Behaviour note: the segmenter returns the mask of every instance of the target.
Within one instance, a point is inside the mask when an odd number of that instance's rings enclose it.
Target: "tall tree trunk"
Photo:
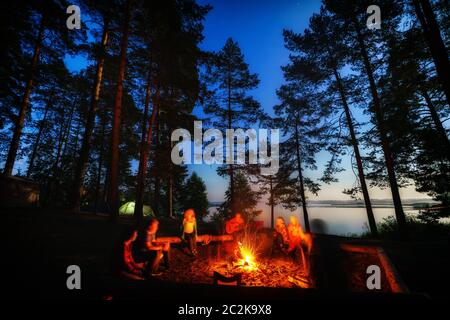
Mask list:
[[[62,157],[63,157],[67,154],[66,152],[68,145],[70,134],[72,127],[73,118],[76,106],[77,106],[78,102],[76,101],[74,101],[71,108],[70,114],[67,125],[66,124],[66,129],[63,140],[64,141],[62,153]]]
[[[412,0],[415,8],[416,14],[420,22],[435,65],[438,78],[443,88],[446,98],[448,107],[450,107],[450,63],[445,45],[441,36],[440,30],[431,6],[429,0]]]
[[[168,217],[173,217],[173,178],[172,165],[170,161],[169,166],[168,185]]]
[[[148,158],[151,145],[153,129],[159,107],[160,91],[157,81],[155,81],[156,92],[153,98],[153,105],[151,117],[150,116],[148,127],[148,133],[147,130],[146,123],[143,123],[143,130],[140,153],[140,157],[137,180],[136,199],[134,214],[136,220],[140,224],[143,220],[143,209],[144,191],[148,168]],[[147,115],[151,97],[151,70],[150,70],[147,84],[145,101],[144,114]],[[147,120],[146,115],[144,120]]]
[[[47,101],[44,113],[44,115],[40,123],[38,132],[34,143],[33,146],[32,154],[31,154],[27,171],[27,178],[29,178],[33,169],[35,158],[36,157],[40,142],[41,137],[45,127],[47,116],[51,103]]]
[[[421,93],[425,100],[435,127],[441,138],[443,145],[446,149],[446,153],[448,158],[450,159],[450,142],[447,135],[446,131],[442,123],[435,107],[428,93],[425,89],[421,89]]]
[[[104,111],[102,119],[101,140],[99,151],[98,162],[96,185],[95,194],[95,210],[96,214],[98,212],[98,208],[100,193],[100,188],[102,176],[103,167],[104,149],[104,145],[106,126],[106,108],[104,108]]]
[[[28,79],[25,87],[25,91],[23,96],[19,114],[16,122],[6,161],[5,163],[4,172],[5,175],[12,175],[12,173],[15,162],[23,128],[25,123],[26,116],[27,116],[30,97],[33,86],[34,78],[39,60],[40,53],[45,30],[45,17],[43,16],[40,23],[39,30],[34,49],[33,57],[31,63],[28,74]]]
[[[57,174],[59,169],[59,165],[61,161],[62,150],[64,142],[64,134],[66,127],[65,121],[64,120],[64,116],[62,116],[61,126],[58,139],[58,145],[57,152],[53,168],[53,172],[52,175],[55,179],[58,175]]]
[[[298,178],[300,193],[302,204],[303,213],[304,217],[305,227],[306,232],[310,232],[310,228],[308,212],[306,202],[306,196],[305,192],[303,175],[302,170],[300,148],[300,139],[298,129],[298,127],[300,120],[297,115],[297,117],[295,127],[295,132],[296,154],[297,166],[298,174]]]
[[[131,2],[133,0],[127,0],[125,10],[125,18],[122,35],[121,44],[119,68],[116,93],[113,110],[114,112],[112,129],[111,152],[111,163],[109,175],[109,185],[108,200],[112,221],[117,221],[119,214],[119,168],[120,140],[122,117],[121,118],[122,109],[123,83],[125,74],[128,40],[130,30]]]
[[[155,216],[160,214],[161,184],[161,177],[159,168],[160,162],[159,158],[157,154],[155,154],[154,159],[154,166],[153,170],[155,179],[154,183],[153,204],[153,208],[155,212]],[[160,142],[161,128],[160,111],[158,107],[157,114],[155,121],[156,123],[156,138],[155,136],[156,147],[155,145],[156,150],[160,150]]]
[[[73,144],[74,145],[73,150],[72,157],[75,159],[77,155],[78,151],[79,137],[80,133],[81,123],[80,119],[78,119],[75,131],[75,136],[74,140],[75,140]]]
[[[234,190],[234,168],[232,163],[231,164],[229,164],[229,170],[228,168],[230,179],[230,193],[231,213],[233,214],[237,213],[236,210]],[[228,129],[232,129],[232,120],[231,97],[231,81],[230,76],[229,74],[227,82],[228,92],[227,100],[228,122]],[[227,152],[231,152],[232,149],[233,151],[229,156],[233,157],[231,162],[234,162],[234,139],[231,141],[226,142],[231,144],[227,150]]]
[[[369,194],[366,182],[358,143],[354,129],[353,122],[350,111],[345,91],[339,73],[335,67],[333,70],[344,109],[346,117],[347,123],[348,128],[350,133],[351,141],[354,151],[357,167],[359,179],[363,195],[370,230],[373,237],[378,237],[378,232]]]
[[[105,163],[105,167],[106,173],[104,180],[104,183],[102,196],[102,200],[105,205],[105,211],[110,212],[110,209],[108,203],[108,197],[109,183],[110,161],[109,161]]]
[[[148,112],[151,96],[151,92],[152,88],[151,84],[152,76],[151,63],[151,59],[149,64],[150,64],[145,93],[144,109],[143,114],[141,128],[142,128],[140,144],[140,155],[138,171],[137,177],[136,200],[134,212],[134,216],[138,223],[141,223],[143,219],[143,200],[141,201],[139,200],[143,198],[144,191],[145,181],[142,181],[142,175],[144,155],[145,150],[146,146],[147,126],[148,116]]]
[[[269,177],[270,196],[271,216],[271,227],[273,230],[274,226],[274,203],[273,186],[273,179],[271,174]]]
[[[61,118],[61,122],[59,130],[58,139],[57,151],[54,162],[52,168],[52,172],[48,182],[47,191],[47,203],[52,203],[52,195],[54,195],[54,191],[53,193],[55,183],[57,179],[60,159],[61,157],[62,148],[64,136],[65,123],[64,119],[64,115],[62,113]],[[55,200],[58,199],[59,198],[55,198]]]
[[[173,196],[174,178],[173,165],[171,161],[169,161],[168,166],[168,217],[173,217]],[[167,150],[170,159],[172,147],[172,141],[168,140],[169,147]],[[172,127],[170,121],[168,125],[169,132],[172,132]]]
[[[78,160],[76,164],[72,194],[72,197],[70,206],[72,211],[78,212],[80,209],[80,202],[83,184],[90,152],[92,136],[100,96],[105,58],[105,54],[109,35],[109,21],[105,16],[104,20],[101,44],[101,52],[97,60],[96,72],[95,77],[90,106],[88,111],[82,144]]]
[[[394,205],[396,218],[401,238],[405,240],[409,238],[406,218],[403,209],[398,186],[391,149],[387,135],[385,125],[384,116],[373,73],[372,68],[362,34],[357,21],[353,19],[353,24],[357,33],[357,39],[364,65],[369,81],[375,115],[382,148],[384,155],[387,172]]]

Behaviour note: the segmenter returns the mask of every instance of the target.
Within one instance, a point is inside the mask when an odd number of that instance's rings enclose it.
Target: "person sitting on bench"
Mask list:
[[[305,250],[309,257],[312,245],[312,240],[311,235],[304,232],[301,225],[298,220],[296,216],[292,215],[290,218],[290,222],[288,228],[289,243],[289,247],[287,251],[295,260],[299,260],[299,255],[300,257],[303,268],[307,271],[309,270],[309,262],[305,254]]]
[[[229,234],[233,235],[233,239],[240,241],[242,238],[244,234],[246,225],[245,226],[245,221],[242,217],[242,213],[236,213],[235,217],[226,222],[225,229],[226,229],[226,233]]]
[[[117,276],[124,276],[128,278],[137,279],[142,279],[145,277],[146,263],[144,262],[140,263],[136,262],[133,256],[132,251],[133,244],[134,244],[138,234],[136,230],[127,230],[124,235],[116,246],[113,252],[113,264],[112,266],[113,270],[113,274]]]
[[[136,255],[136,260],[139,262],[147,262],[150,270],[150,275],[157,276],[161,274],[158,270],[161,259],[165,258],[164,259],[166,269],[170,268],[169,267],[169,261],[170,243],[165,243],[163,244],[155,242],[156,238],[156,234],[158,230],[159,225],[159,221],[156,219],[152,219],[148,224],[141,234],[138,242],[137,240]]]
[[[277,250],[287,254],[287,250],[289,247],[289,240],[288,231],[286,226],[285,221],[282,217],[278,217],[276,220],[275,229],[273,233],[273,251]]]

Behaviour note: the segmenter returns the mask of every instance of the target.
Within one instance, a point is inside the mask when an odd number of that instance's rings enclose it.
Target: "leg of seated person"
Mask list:
[[[277,233],[273,235],[273,239],[271,253],[272,255],[276,253],[276,252],[280,250],[281,246],[280,242],[280,238],[279,233]]]
[[[154,256],[152,261],[151,262],[151,273],[157,273],[160,262],[163,256],[163,252],[162,254],[161,250],[156,250],[152,252],[154,252]]]
[[[170,250],[164,250],[162,253],[164,261],[164,265],[166,269],[169,269],[170,265]]]
[[[192,239],[192,243],[193,251],[194,255],[197,255],[197,246],[195,234]]]
[[[187,234],[187,242],[189,250],[191,254],[193,253],[193,249],[192,234]]]

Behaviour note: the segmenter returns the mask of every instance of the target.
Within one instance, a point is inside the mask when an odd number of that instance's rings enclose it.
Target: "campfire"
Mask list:
[[[238,250],[240,258],[233,264],[244,271],[245,271],[249,272],[258,270],[258,266],[256,262],[255,254],[253,254],[249,248],[245,247],[240,243],[237,245],[239,246]]]
[[[234,264],[244,271],[250,272],[258,270],[258,265],[256,261],[257,252],[256,239],[250,235],[246,234],[242,240],[243,241],[238,241],[238,247],[235,252],[238,259],[238,261]]]

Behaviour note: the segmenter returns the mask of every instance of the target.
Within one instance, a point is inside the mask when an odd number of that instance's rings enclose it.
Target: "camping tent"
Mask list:
[[[135,206],[135,202],[128,202],[124,204],[119,208],[119,213],[122,215],[133,215],[134,213]],[[153,210],[152,210],[150,206],[146,205],[144,205],[143,208],[143,212],[144,216],[154,216]]]

